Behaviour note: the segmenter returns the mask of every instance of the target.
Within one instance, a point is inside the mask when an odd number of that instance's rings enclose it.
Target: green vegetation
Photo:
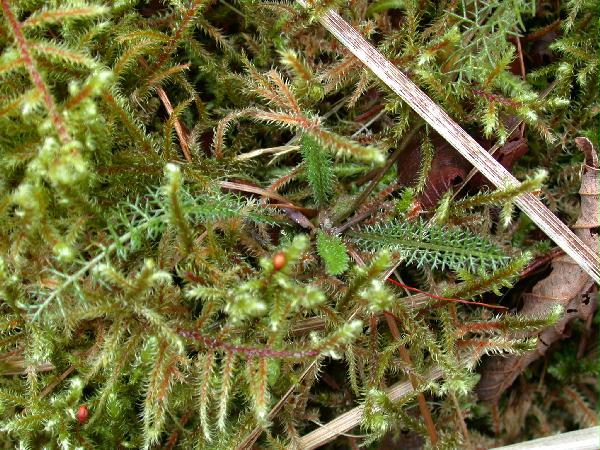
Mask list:
[[[536,390],[527,429],[491,423],[497,407],[510,411],[505,400],[492,407],[476,400],[477,358],[493,354],[519,354],[536,348],[531,334],[557,322],[565,311],[556,308],[534,317],[518,314],[519,298],[545,275],[551,245],[512,204],[519,193],[540,191],[552,211],[570,225],[578,217],[582,157],[573,140],[584,135],[598,147],[598,4],[592,1],[468,0],[457,1],[371,0],[312,2],[307,11],[295,3],[251,0],[51,0],[0,0],[0,445],[6,449],[145,448],[228,449],[256,441],[256,448],[295,448],[304,434],[360,404],[366,413],[353,433],[365,438],[342,437],[328,448],[366,442],[370,449],[407,431],[428,448],[456,448],[527,439],[557,430],[589,425],[597,415],[598,382],[588,382],[598,353],[569,341],[521,376],[530,387],[542,371],[558,394],[548,404]],[[446,178],[435,158],[451,158],[430,129],[320,25],[318,18],[332,6],[478,140],[504,145],[518,136],[527,140],[528,153],[509,166],[523,186],[491,190],[481,181],[459,190],[459,180]],[[409,380],[415,389],[393,403],[384,392],[387,386]],[[563,398],[582,406],[567,419],[551,409]],[[582,342],[598,331],[597,318],[573,328]],[[416,161],[413,181],[400,180],[396,167]],[[437,199],[433,208],[423,209],[423,196]],[[433,367],[442,371],[439,380],[427,379]],[[433,417],[434,430],[424,419],[424,410]],[[397,164],[385,164],[401,148]]]

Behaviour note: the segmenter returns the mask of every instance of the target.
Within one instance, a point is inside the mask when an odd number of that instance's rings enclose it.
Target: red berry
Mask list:
[[[273,256],[272,260],[273,266],[275,271],[278,271],[284,268],[286,264],[287,263],[285,254],[282,252],[278,252]]]
[[[84,404],[79,406],[78,411],[77,409],[76,417],[79,422],[79,423],[84,424],[87,420],[88,419],[89,411],[87,405]]]

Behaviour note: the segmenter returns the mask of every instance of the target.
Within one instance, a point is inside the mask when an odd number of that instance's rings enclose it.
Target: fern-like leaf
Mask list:
[[[421,221],[411,223],[395,221],[386,224],[368,227],[359,232],[351,233],[351,237],[358,243],[371,250],[386,248],[399,252],[406,264],[416,263],[418,267],[428,266],[432,269],[448,269],[457,270],[466,269],[472,272],[480,270],[496,269],[508,263],[509,259],[500,249],[486,239],[459,228],[451,228],[433,225],[428,227]]]

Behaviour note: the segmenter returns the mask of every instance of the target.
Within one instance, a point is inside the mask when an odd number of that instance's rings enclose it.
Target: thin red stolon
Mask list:
[[[421,293],[422,294],[433,299],[457,303],[461,303],[471,305],[477,305],[487,307],[487,308],[504,310],[508,309],[506,307],[479,302],[463,300],[464,299],[450,298],[438,296],[404,284],[397,281],[391,278],[387,278],[387,281],[391,282],[391,283],[413,292]]]

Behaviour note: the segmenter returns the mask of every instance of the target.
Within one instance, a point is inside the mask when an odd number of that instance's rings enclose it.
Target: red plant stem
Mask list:
[[[169,41],[165,47],[157,62],[151,67],[149,77],[157,71],[166,61],[168,57],[174,49],[182,35],[189,22],[194,16],[197,10],[203,2],[200,0],[195,0],[190,8],[188,9],[174,35]]]
[[[378,113],[383,110],[385,106],[382,104],[378,104],[373,107],[367,111],[359,115],[354,118],[354,121],[362,123],[373,117]]]
[[[494,427],[494,432],[497,437],[500,433],[500,421],[497,404],[493,404],[491,407],[492,416]]]
[[[390,278],[387,278],[387,282],[388,281],[394,284],[410,291],[420,293],[429,297],[433,299],[438,300],[459,303],[471,305],[475,305],[482,306],[493,309],[505,310],[509,309],[502,306],[492,305],[485,303],[453,298],[441,297],[404,284]]]
[[[183,152],[185,158],[187,162],[192,162],[192,159],[189,148],[188,137],[187,131],[186,131],[178,117],[174,123],[175,129],[179,139],[181,148]],[[162,87],[159,84],[156,88],[157,93],[164,106],[167,111],[168,115],[171,116],[173,112],[173,108],[171,103],[166,93]],[[138,58],[138,60],[143,67],[147,69],[148,66],[143,57]]]
[[[521,73],[521,77],[524,81],[526,78],[526,70],[523,55],[522,47],[520,38],[518,36],[513,39],[516,41],[517,51],[518,49],[519,60]]]
[[[169,438],[165,447],[165,450],[172,450],[176,444],[178,440],[180,431],[177,427],[175,429]],[[180,422],[181,426],[185,426],[191,417],[192,417],[193,413],[190,411],[191,412],[187,412],[181,419]]]
[[[530,41],[534,41],[539,39],[547,34],[552,31],[553,31],[561,25],[561,21],[562,20],[558,19],[546,26],[541,28],[524,37],[523,39],[525,42]]]
[[[504,325],[497,323],[475,322],[474,323],[470,323],[462,325],[457,328],[457,337],[461,337],[465,335],[470,332],[486,330],[495,329],[502,329]]]
[[[509,106],[516,108],[521,107],[520,103],[510,99],[505,98],[499,95],[486,92],[482,90],[471,88],[472,92],[476,95],[483,97],[490,101],[495,101],[504,105]]]
[[[520,276],[520,280],[528,277],[542,267],[554,259],[565,254],[563,250],[559,248],[556,248],[536,259],[527,266],[523,271]]]
[[[428,433],[430,437],[431,443],[435,446],[438,440],[438,435],[430,411],[423,393],[419,391],[417,398],[420,412],[425,422]],[[401,335],[395,320],[399,320],[396,316],[388,312],[384,312],[388,326],[393,337],[397,340],[401,340]],[[412,367],[412,360],[409,351],[403,346],[399,346],[399,352],[402,359],[406,364],[408,368]],[[415,375],[409,371],[408,373],[409,379],[414,390],[417,391],[418,387],[418,381]]]
[[[63,144],[67,144],[71,140],[64,123],[57,109],[52,96],[35,65],[28,49],[28,45],[25,37],[22,32],[21,25],[10,9],[8,0],[1,0],[1,7],[9,23],[13,33],[24,63],[36,88],[41,92],[48,110],[51,116],[54,125]]]
[[[472,348],[475,354],[478,354],[481,350],[495,345],[495,343],[492,339],[476,338],[470,339],[462,339],[456,342],[459,348],[465,348],[469,347]]]
[[[219,349],[239,354],[243,354],[249,357],[268,357],[290,359],[300,359],[318,356],[321,352],[323,348],[316,348],[304,351],[278,350],[266,347],[248,347],[236,345],[221,341],[215,338],[204,336],[197,331],[181,329],[177,331],[181,336],[202,342],[207,347],[213,349]]]

